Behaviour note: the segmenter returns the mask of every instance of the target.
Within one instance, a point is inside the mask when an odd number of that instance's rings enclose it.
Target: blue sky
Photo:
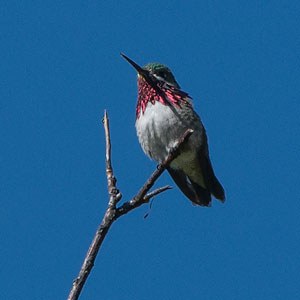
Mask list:
[[[175,188],[155,199],[148,218],[143,218],[150,206],[143,206],[118,220],[113,226],[106,239],[80,299],[173,299],[300,299],[299,269],[300,223],[299,175],[300,127],[299,117],[300,77],[299,67],[300,39],[300,1],[127,1],[47,1],[2,1],[0,11],[1,33],[0,96],[0,156],[1,204],[0,217],[1,299],[66,299],[73,280],[77,274],[88,247],[107,205],[107,194],[104,164],[104,136],[101,121],[104,109],[108,109],[111,125],[114,170],[125,201],[133,195],[156,166],[143,153],[137,141],[135,130],[136,73],[118,54],[123,52],[140,64],[156,61],[166,64],[172,69],[180,86],[193,97],[195,106],[207,129],[212,160],[216,172],[226,191],[227,199],[224,205],[215,201],[211,208],[194,207],[180,192],[166,173],[162,176],[156,186],[171,184]]]

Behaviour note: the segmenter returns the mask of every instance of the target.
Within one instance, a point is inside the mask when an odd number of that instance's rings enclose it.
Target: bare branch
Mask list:
[[[148,202],[153,197],[171,188],[170,186],[165,186],[150,192],[149,191],[159,177],[164,171],[173,159],[175,159],[179,153],[180,148],[187,140],[193,132],[193,130],[188,129],[179,140],[177,144],[169,153],[165,161],[160,164],[145,183],[136,196],[132,199],[126,202],[118,208],[116,206],[122,196],[116,186],[116,179],[114,175],[111,160],[111,146],[108,113],[105,111],[103,120],[105,133],[106,145],[106,170],[109,198],[108,206],[106,212],[90,246],[83,263],[78,276],[74,281],[69,295],[67,300],[77,300],[94,264],[96,257],[109,229],[115,220],[137,207]]]
[[[150,199],[163,192],[167,190],[172,189],[172,187],[168,185],[163,187],[158,188],[153,191],[148,193],[144,198],[145,203],[146,202],[149,202]]]
[[[116,210],[116,215],[115,217],[116,219],[123,215],[140,206],[149,202],[151,198],[163,192],[172,188],[171,186],[166,186],[159,188],[147,194],[142,198],[138,201],[135,201],[134,198],[126,202],[120,207]]]
[[[109,199],[109,207],[114,208],[115,208],[118,201],[120,201],[120,200],[122,196],[118,189],[116,187],[116,179],[113,174],[113,170],[111,160],[111,141],[110,136],[109,121],[108,116],[106,110],[105,110],[104,114],[104,118],[103,120],[105,133],[106,143],[106,172],[108,185]]]
[[[116,207],[117,202],[121,199],[121,195],[116,187],[116,179],[114,175],[111,160],[111,145],[110,138],[109,121],[108,116],[105,110],[103,122],[104,126],[106,143],[106,171],[108,188],[109,198],[108,208],[107,209],[100,225],[96,232],[95,236],[90,246],[83,263],[78,276],[73,282],[72,288],[69,295],[68,300],[77,300],[94,264],[97,254],[108,231],[114,220],[115,213]]]

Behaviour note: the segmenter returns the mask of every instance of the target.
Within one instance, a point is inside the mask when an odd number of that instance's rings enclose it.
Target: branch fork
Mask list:
[[[180,138],[174,147],[170,150],[168,155],[162,163],[158,165],[156,169],[133,198],[117,207],[118,202],[122,199],[122,193],[118,190],[116,185],[117,181],[114,175],[111,160],[111,144],[109,124],[109,120],[107,112],[105,110],[104,115],[103,122],[105,134],[106,146],[106,173],[109,197],[108,206],[101,223],[97,230],[95,235],[86,255],[78,276],[74,281],[67,300],[77,300],[88,277],[94,264],[96,257],[109,229],[115,220],[141,205],[149,202],[154,197],[172,188],[169,185],[161,187],[149,192],[156,181],[161,175],[172,161],[178,156],[182,145],[186,142],[193,132],[192,128],[187,130]]]

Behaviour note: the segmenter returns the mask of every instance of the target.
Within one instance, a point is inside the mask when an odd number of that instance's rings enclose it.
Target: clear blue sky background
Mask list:
[[[114,168],[124,200],[129,200],[156,166],[140,150],[135,131],[136,73],[118,54],[122,51],[141,64],[156,61],[167,64],[173,71],[182,88],[190,93],[207,129],[212,160],[217,174],[226,189],[227,201],[224,205],[215,201],[211,208],[194,207],[176,188],[156,198],[148,218],[142,218],[150,210],[147,205],[118,220],[109,233],[80,299],[140,300],[157,299],[300,299],[300,219],[299,178],[300,124],[299,120],[300,76],[300,5],[299,1],[45,1],[11,1],[1,1],[0,18],[1,25],[0,104],[0,194],[1,202],[0,217],[1,299],[65,299],[107,205],[107,194],[104,164],[104,136],[101,120],[104,109],[108,110],[111,123]],[[174,184],[165,173],[156,185]]]

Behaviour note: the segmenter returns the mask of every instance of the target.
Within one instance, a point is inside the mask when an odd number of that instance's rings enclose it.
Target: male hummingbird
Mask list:
[[[181,190],[194,204],[204,206],[210,206],[211,202],[211,195],[224,202],[225,198],[224,190],[214,173],[210,159],[206,134],[205,129],[198,115],[194,110],[191,98],[186,92],[182,91],[170,69],[165,65],[158,63],[150,63],[143,67],[141,67],[125,55],[121,54],[136,70],[138,74],[138,96],[136,110],[136,128],[139,141],[145,153],[151,158],[160,163],[167,157],[169,150],[173,148],[187,129],[193,129],[192,134],[178,156],[172,161],[167,169],[173,179]]]

